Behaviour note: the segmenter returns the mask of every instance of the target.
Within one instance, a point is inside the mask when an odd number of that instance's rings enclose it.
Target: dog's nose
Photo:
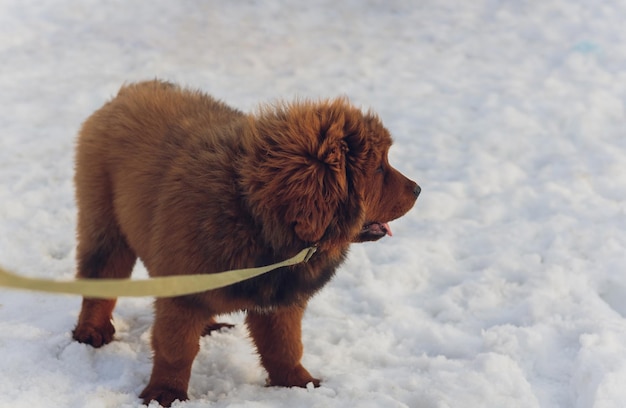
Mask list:
[[[418,197],[421,191],[421,187],[419,185],[415,184],[415,186],[413,192],[416,198]]]

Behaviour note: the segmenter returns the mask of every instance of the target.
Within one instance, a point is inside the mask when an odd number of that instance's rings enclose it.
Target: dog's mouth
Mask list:
[[[386,235],[393,236],[392,231],[388,223],[376,222],[368,222],[367,224],[366,222],[357,236],[354,240],[354,242],[376,241]]]

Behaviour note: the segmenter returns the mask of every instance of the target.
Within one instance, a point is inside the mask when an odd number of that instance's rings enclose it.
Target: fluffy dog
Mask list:
[[[208,274],[232,269],[259,266],[281,261],[314,244],[319,248],[308,263],[283,268],[234,285],[194,295],[156,299],[152,341],[154,361],[150,382],[141,394],[145,403],[155,400],[166,407],[176,400],[186,400],[192,362],[199,350],[199,337],[221,326],[214,316],[244,309],[247,313],[246,323],[271,385],[304,387],[307,383],[320,384],[302,365],[301,321],[309,298],[327,283],[345,258],[351,242],[373,241],[392,233],[387,223],[403,215],[413,206],[421,188],[389,165],[387,155],[392,139],[375,114],[362,112],[343,99],[314,102],[280,103],[263,107],[255,114],[244,114],[205,94],[162,81],[151,81],[123,86],[117,96],[92,115],[82,126],[77,145],[75,182],[78,211],[78,278],[128,278],[138,256],[152,276],[188,274]],[[73,338],[98,348],[112,340],[115,330],[111,321],[116,299],[84,299]]]

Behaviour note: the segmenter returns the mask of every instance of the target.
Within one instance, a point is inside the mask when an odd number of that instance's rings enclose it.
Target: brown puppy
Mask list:
[[[421,189],[387,163],[387,154],[392,139],[375,114],[361,112],[343,99],[320,102],[302,102],[263,107],[257,115],[246,115],[204,94],[161,81],[152,81],[124,86],[116,97],[96,112],[84,123],[77,144],[75,180],[78,210],[78,276],[82,278],[128,278],[138,256],[152,276],[187,274],[208,274],[232,269],[265,265],[289,258],[307,246],[318,244],[318,251],[308,263],[277,270],[235,285],[190,296],[156,299],[152,339],[154,364],[150,381],[141,395],[145,403],[155,399],[164,406],[186,398],[192,363],[199,349],[199,337],[220,326],[213,316],[240,310],[247,311],[246,323],[272,385],[303,387],[311,381],[316,387],[320,383],[302,365],[301,321],[308,299],[329,281],[345,257],[350,243],[376,240],[391,232],[387,223],[405,214],[413,205]],[[85,299],[73,336],[76,340],[99,347],[113,339],[112,313],[116,300]]]

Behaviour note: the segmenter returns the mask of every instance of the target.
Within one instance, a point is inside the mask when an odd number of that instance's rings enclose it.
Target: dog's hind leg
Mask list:
[[[211,324],[212,319],[200,311],[196,305],[191,305],[182,298],[158,298],[155,302],[155,319],[152,331],[152,347],[154,351],[153,366],[149,383],[140,395],[146,405],[152,400],[157,400],[161,406],[168,407],[177,399],[181,401],[188,399],[187,390],[193,361],[200,348],[199,340],[207,324]]]
[[[78,237],[77,260],[78,265],[77,278],[129,278],[136,260],[136,255],[128,245],[118,225],[114,215],[112,195],[110,192],[106,177],[96,172],[91,172],[86,175],[77,172],[76,181],[78,208]],[[73,332],[73,338],[77,341],[99,347],[112,341],[115,330],[111,321],[116,299],[105,299],[83,298],[82,306],[77,325]]]
[[[112,313],[116,303],[116,299],[97,299],[84,297],[82,302],[82,306],[77,325],[73,332],[73,338],[77,341],[99,347],[112,341],[115,330],[112,321]],[[79,261],[78,278],[125,278],[129,277],[137,257],[123,240],[115,243],[113,247],[101,248],[90,254],[85,254]]]

